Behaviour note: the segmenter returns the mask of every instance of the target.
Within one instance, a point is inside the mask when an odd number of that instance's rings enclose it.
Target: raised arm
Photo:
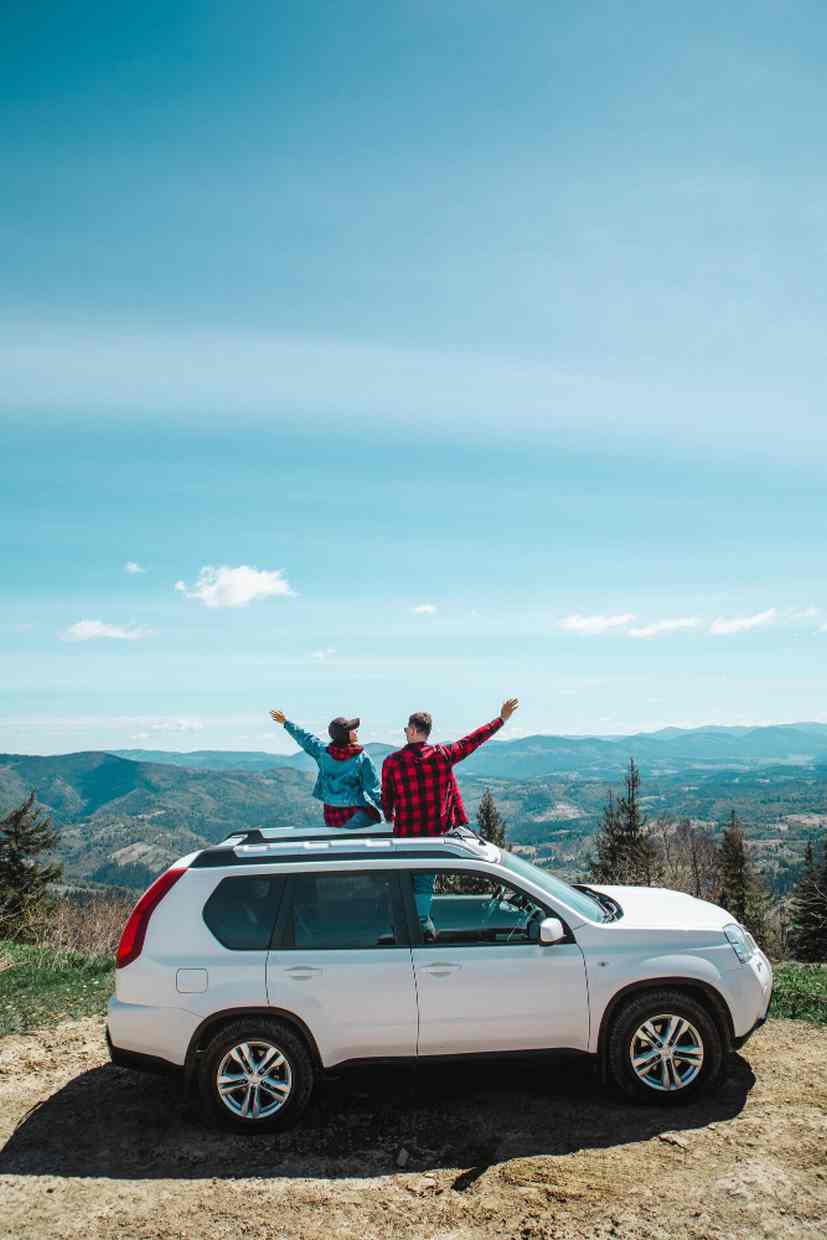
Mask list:
[[[478,728],[468,735],[453,743],[439,746],[440,749],[452,765],[466,758],[481,745],[495,734],[511,716],[518,707],[518,699],[508,699],[501,708],[500,714],[494,719]]]
[[[273,710],[269,713],[275,722],[283,725],[285,729],[303,750],[317,761],[327,746],[317,737],[288,720],[281,710]]]

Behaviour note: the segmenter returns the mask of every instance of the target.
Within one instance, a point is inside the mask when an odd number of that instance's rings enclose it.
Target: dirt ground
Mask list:
[[[324,1082],[298,1130],[280,1136],[241,1138],[205,1129],[179,1086],[168,1079],[141,1075],[108,1065],[99,1020],[64,1022],[50,1031],[0,1040],[0,1236],[24,1240],[35,1237],[251,1238],[450,1240],[503,1237],[521,1240],[762,1238],[827,1236],[827,1029],[789,1021],[771,1021],[733,1061],[731,1076],[717,1096],[688,1108],[644,1109],[605,1095],[587,1066],[498,1063],[426,1071],[375,1069]]]

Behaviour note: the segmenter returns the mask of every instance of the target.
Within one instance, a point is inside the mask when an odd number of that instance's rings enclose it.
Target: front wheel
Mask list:
[[[657,1104],[687,1103],[720,1081],[724,1066],[724,1049],[718,1027],[706,1008],[696,1000],[677,991],[664,990],[646,993],[628,1000],[614,1021],[609,1040],[608,1059],[612,1078],[626,1095],[637,1100]]]
[[[305,1044],[292,1028],[281,1022],[258,1018],[236,1021],[222,1028],[211,1040],[204,1051],[199,1082],[202,1101],[207,1118],[217,1125],[251,1133],[284,1129],[292,1126],[308,1103],[314,1082],[313,1064]]]

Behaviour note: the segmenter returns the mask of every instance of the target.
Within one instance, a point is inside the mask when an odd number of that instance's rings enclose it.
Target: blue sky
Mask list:
[[[691,6],[522,3],[95,5],[10,4],[0,86],[4,276],[0,286],[2,489],[0,496],[0,751],[61,752],[83,748],[291,748],[266,717],[271,705],[319,730],[334,713],[362,714],[364,738],[397,740],[410,709],[431,709],[440,737],[470,729],[516,693],[523,705],[509,732],[619,732],[677,724],[827,720],[825,544],[825,381],[827,13],[822,5]]]

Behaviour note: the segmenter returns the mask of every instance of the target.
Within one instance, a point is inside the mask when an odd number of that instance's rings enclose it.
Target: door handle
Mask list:
[[[285,970],[286,975],[293,980],[308,980],[315,975],[321,974],[324,969],[308,966],[293,966]]]
[[[459,963],[444,961],[437,961],[419,966],[420,970],[426,972],[435,977],[446,977],[461,970],[462,965]]]

